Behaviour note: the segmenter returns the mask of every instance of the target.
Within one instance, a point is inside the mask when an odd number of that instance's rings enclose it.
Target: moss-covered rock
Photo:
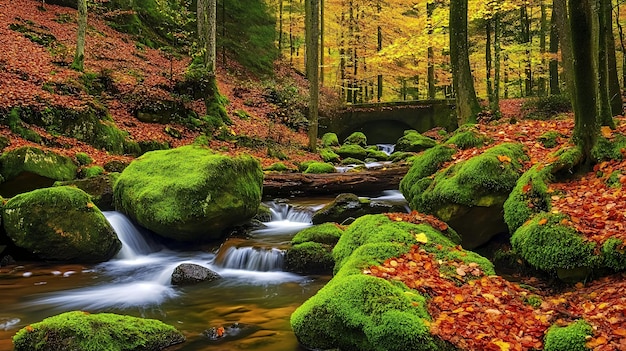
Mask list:
[[[37,190],[18,195],[10,199],[3,208],[2,217],[7,234],[16,245],[33,253],[42,259],[51,260],[86,262],[102,262],[111,258],[121,249],[121,244],[113,230],[99,209],[92,203],[89,195],[80,189],[69,187],[54,187]]]
[[[313,224],[318,224],[328,222],[342,223],[349,218],[357,218],[369,214],[375,214],[395,212],[406,212],[404,206],[383,201],[373,201],[366,198],[359,198],[356,194],[345,193],[337,196],[333,201],[314,213],[312,220]]]
[[[385,215],[363,216],[349,226],[333,250],[336,262],[334,278],[314,296],[297,309],[291,316],[291,325],[300,343],[311,349],[374,350],[454,350],[455,348],[431,334],[429,326],[431,319],[427,311],[425,297],[401,284],[363,274],[363,271],[392,257],[398,257],[409,251],[412,245],[418,243],[441,259],[445,259],[446,251],[449,259],[460,258],[481,264],[486,274],[493,274],[493,266],[485,259],[473,253],[458,250],[455,243],[429,225],[392,221]],[[458,254],[449,254],[456,250]]]
[[[395,151],[406,152],[420,152],[427,149],[434,147],[437,143],[436,141],[428,137],[422,135],[418,132],[414,130],[407,130],[402,137],[397,140],[395,148]]]
[[[322,137],[321,139],[322,145],[325,149],[326,148],[334,146],[340,146],[337,135],[334,133],[325,133]]]
[[[265,168],[264,167],[264,171],[279,172],[288,172],[292,171],[283,163],[281,162],[276,162]]]
[[[583,320],[579,320],[567,326],[563,327],[555,325],[550,328],[545,336],[544,345],[544,351],[585,351],[590,350],[585,345],[589,336],[593,336],[593,328],[588,323]]]
[[[538,138],[538,140],[544,147],[548,148],[552,148],[557,146],[558,144],[558,138],[561,137],[561,134],[555,131],[548,131],[544,133]]]
[[[79,174],[81,178],[93,178],[101,175],[105,172],[103,168],[99,166],[95,165],[96,166],[85,167],[80,170]]]
[[[285,270],[291,272],[302,274],[331,274],[334,266],[334,261],[331,253],[332,249],[331,245],[309,241],[300,244],[296,244],[287,250],[285,254]]]
[[[416,159],[410,171],[401,182],[400,189],[409,202],[411,208],[424,213],[434,214],[457,230],[463,239],[462,245],[469,249],[482,245],[498,233],[508,231],[502,215],[502,206],[522,173],[523,166],[521,162],[526,157],[520,144],[500,144],[468,160],[451,165],[438,171],[432,176],[433,165],[441,164],[451,155],[444,146],[439,149],[435,148]]]
[[[309,174],[333,173],[337,171],[336,170],[335,168],[332,164],[323,162],[310,162],[302,173]]]
[[[146,319],[109,313],[91,314],[79,311],[73,311],[47,318],[42,321],[28,326],[17,332],[13,339],[15,351],[60,351],[71,350],[94,351],[98,350],[119,351],[153,351],[162,350],[170,346],[184,342],[185,338],[181,333],[173,327],[153,319]]]
[[[360,145],[356,144],[344,144],[334,152],[342,158],[353,158],[363,160],[366,158],[368,153],[367,150]]]
[[[75,178],[77,174],[77,167],[71,158],[47,151],[34,147],[23,147],[4,153],[0,157],[0,172],[5,181],[0,187],[0,194],[4,196],[9,197],[20,193],[51,186],[56,180],[70,180]]]
[[[473,147],[477,147],[481,146],[485,144],[487,140],[484,134],[480,133],[475,125],[465,125],[456,130],[455,132],[451,137],[444,142],[445,145],[453,145],[460,149],[468,149]]]
[[[361,132],[354,132],[348,136],[344,141],[344,144],[349,144],[358,145],[364,147],[367,145],[367,138],[365,134]]]
[[[377,161],[386,161],[389,159],[389,155],[383,151],[382,150],[374,149],[367,149],[367,155],[366,160],[369,159],[374,159]]]
[[[331,245],[335,245],[341,236],[343,232],[336,223],[324,223],[323,224],[315,225],[311,227],[304,229],[297,233],[292,239],[291,243],[294,245],[300,244],[306,242],[314,242]]]
[[[72,186],[82,190],[91,196],[92,201],[100,210],[105,211],[115,210],[113,199],[113,184],[116,177],[112,175],[102,175],[90,178],[67,181],[59,181],[54,183],[54,186]]]
[[[261,199],[263,175],[259,162],[250,156],[244,155],[234,158],[218,154],[202,147],[190,145],[170,150],[150,152],[136,159],[122,172],[114,186],[114,198],[117,207],[143,226],[162,236],[181,241],[195,241],[216,239],[222,236],[224,229],[247,221],[256,214]]]
[[[324,162],[333,162],[331,163],[339,162],[340,158],[340,156],[334,152],[331,148],[326,147],[319,150],[320,157],[321,157]]]

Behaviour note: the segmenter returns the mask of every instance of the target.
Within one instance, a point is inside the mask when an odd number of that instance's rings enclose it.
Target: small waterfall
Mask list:
[[[269,204],[271,216],[271,221],[285,221],[301,223],[311,223],[311,219],[313,214],[311,210],[312,209],[297,207],[284,203],[280,203],[272,202]]]
[[[103,214],[114,230],[122,244],[121,250],[117,254],[116,258],[123,259],[132,260],[145,255],[158,251],[160,248],[156,244],[152,242],[141,233],[130,219],[120,212],[112,211],[104,211]]]
[[[382,151],[388,155],[390,155],[394,152],[395,148],[395,144],[378,144],[376,145],[379,150]]]
[[[283,251],[275,248],[265,249],[250,247],[229,247],[224,254],[219,256],[223,257],[222,262],[218,263],[222,268],[240,269],[254,271],[268,272],[271,271],[280,271],[283,267],[284,255]]]

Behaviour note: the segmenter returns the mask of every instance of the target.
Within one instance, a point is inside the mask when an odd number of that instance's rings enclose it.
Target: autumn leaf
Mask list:
[[[607,343],[607,339],[603,336],[600,336],[596,338],[593,338],[585,344],[588,348],[592,349],[599,346],[603,345]]]
[[[428,239],[425,233],[421,232],[423,233],[416,234],[414,235],[417,242],[425,244],[428,243]]]
[[[508,343],[501,340],[500,340],[493,341],[493,343],[498,346],[499,346],[501,351],[509,351],[511,345]]]
[[[509,156],[503,155],[498,155],[497,158],[500,162],[505,163],[509,163],[511,162],[511,158]]]
[[[608,126],[602,126],[601,128],[601,132],[602,136],[606,138],[610,138],[612,136],[613,132],[613,130]]]
[[[539,220],[538,223],[540,225],[545,225],[548,221],[548,219],[547,218],[543,218]]]

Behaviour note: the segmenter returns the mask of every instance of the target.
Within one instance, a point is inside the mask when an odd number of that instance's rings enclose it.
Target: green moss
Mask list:
[[[402,152],[396,151],[389,155],[387,160],[393,162],[398,162],[403,160],[407,160],[410,157],[415,155],[414,153],[406,152]]]
[[[344,141],[344,144],[361,145],[359,146],[365,147],[367,144],[367,138],[365,134],[361,132],[354,132],[348,136]]]
[[[336,224],[332,223],[325,223],[313,226],[305,229],[297,233],[292,239],[291,243],[294,245],[300,244],[306,242],[314,242],[324,244],[333,245],[337,243],[343,232]]]
[[[551,194],[548,193],[549,184],[554,174],[563,171],[570,173],[582,158],[582,155],[579,148],[574,148],[568,147],[559,150],[550,156],[557,159],[553,162],[546,165],[541,163],[532,167],[519,178],[504,204],[504,219],[511,233],[515,232],[521,225],[537,213],[550,211],[550,198]]]
[[[76,159],[80,165],[87,165],[92,163],[93,161],[93,159],[87,154],[83,152],[77,152],[75,156]]]
[[[336,171],[334,166],[333,165],[329,163],[318,162],[314,162],[310,164],[309,164],[306,169],[301,173],[309,174],[309,173],[313,174],[328,173],[333,173]]]
[[[515,186],[517,181],[521,174],[522,165],[520,161],[526,158],[521,145],[517,144],[501,144],[488,150],[466,161],[452,165],[436,173],[434,178],[423,178],[415,181],[405,196],[409,202],[412,209],[427,213],[437,213],[444,221],[450,218],[441,216],[446,212],[445,206],[451,204],[469,206],[480,206],[487,207],[493,205],[485,202],[498,198],[494,203],[503,202],[508,194]],[[401,184],[401,190],[405,193],[406,186]],[[503,156],[508,161],[500,161]],[[442,213],[436,212],[442,209]],[[416,167],[415,163],[412,168]]]
[[[376,159],[374,160],[381,161],[387,161],[389,157],[385,152],[375,149],[377,150],[367,150],[367,158]]]
[[[530,295],[526,297],[525,296],[524,301],[525,303],[534,308],[539,308],[543,302],[542,298],[540,296],[536,295]]]
[[[476,125],[465,125],[456,130],[454,134],[447,140],[445,141],[444,145],[454,145],[460,149],[467,149],[484,145],[487,141],[486,137],[477,129]]]
[[[365,162],[355,158],[349,157],[347,158],[346,158],[341,161],[341,165],[365,165]]]
[[[308,161],[304,161],[298,164],[298,169],[301,173],[302,172],[306,171],[308,167],[312,164],[316,163],[319,161],[310,160],[306,160]]]
[[[612,188],[621,188],[622,186],[621,181],[620,183],[620,178],[624,175],[621,170],[616,170],[611,173],[607,179],[606,182],[607,185]]]
[[[98,166],[93,166],[91,167],[87,167],[82,169],[81,171],[81,175],[85,178],[92,178],[104,174],[104,170],[102,167]]]
[[[601,258],[595,254],[595,244],[584,240],[581,234],[572,228],[561,224],[565,216],[560,214],[542,214],[535,217],[530,221],[517,229],[511,238],[512,248],[533,267],[550,272],[555,272],[559,269],[597,268],[601,262]]]
[[[169,346],[183,342],[186,338],[173,327],[153,319],[145,319],[108,313],[92,314],[78,311],[74,311],[47,318],[41,322],[33,324],[17,332],[13,339],[13,343],[16,351],[58,351],[67,350],[98,351],[102,350],[115,351],[151,351],[162,350]]]
[[[567,326],[562,327],[555,325],[549,329],[545,337],[544,350],[547,351],[585,351],[590,349],[585,346],[587,338],[593,335],[593,328],[588,323],[583,320],[579,320]]]
[[[73,187],[62,186],[37,190],[15,196],[6,203],[2,215],[5,229],[8,235],[18,247],[24,248],[43,259],[66,261],[93,262],[105,261],[114,256],[121,247],[121,243],[101,212],[91,201],[90,196],[83,191]]]
[[[309,241],[303,243],[297,244],[287,250],[285,257],[285,269],[288,271],[303,274],[331,274],[334,265],[334,261],[331,252],[331,247],[330,245]]]
[[[136,159],[123,171],[114,187],[115,205],[145,227],[161,235],[178,240],[205,240],[218,238],[226,227],[241,223],[254,216],[260,203],[263,175],[259,162],[250,156],[244,155],[233,158],[215,153],[205,148],[192,145],[169,150],[150,152]]]
[[[560,133],[559,133],[555,131],[548,131],[541,135],[538,139],[538,140],[544,147],[548,148],[552,148],[557,146],[558,144],[558,138],[561,137]]]
[[[626,270],[626,245],[622,240],[614,238],[609,238],[602,246],[602,252],[604,265],[616,271],[621,271]]]
[[[337,154],[331,149],[327,147],[319,150],[320,157],[321,157],[324,162],[333,162],[331,163],[337,162],[340,160],[340,156]]]
[[[268,167],[263,170],[267,171],[282,172],[286,172],[291,171],[284,163],[280,162],[275,162],[277,163],[274,163]]]
[[[326,133],[322,136],[321,143],[322,141],[322,146],[326,148],[328,147],[335,146],[339,146],[338,136],[334,133]]]
[[[425,185],[416,185],[416,183],[427,177],[431,176],[440,168],[442,164],[451,160],[453,155],[456,151],[452,148],[447,146],[437,146],[425,151],[414,159],[411,167],[400,183],[400,189],[406,199],[410,202],[413,197],[414,192],[412,189],[415,185],[419,188]]]
[[[11,131],[16,134],[27,140],[38,144],[42,143],[42,139],[40,135],[36,132],[24,126],[24,124],[20,117],[20,108],[13,108],[10,112],[8,117],[6,123]]]
[[[47,151],[34,147],[23,147],[4,153],[0,157],[0,164],[2,176],[7,180],[15,177],[23,172],[28,172],[52,179],[57,180],[70,180],[76,177],[77,167],[69,157],[59,155],[51,151]]]
[[[436,141],[428,137],[422,135],[418,132],[414,130],[407,130],[402,137],[397,140],[395,148],[396,151],[409,152],[419,152],[433,147],[436,145]]]
[[[367,157],[367,150],[360,145],[356,144],[344,144],[339,148],[335,151],[340,157],[345,158],[353,158],[363,160]]]
[[[622,156],[621,150],[626,147],[626,137],[618,135],[613,142],[603,137],[599,137],[594,146],[592,150],[592,157],[598,162],[609,160],[619,160],[623,159],[623,154]]]

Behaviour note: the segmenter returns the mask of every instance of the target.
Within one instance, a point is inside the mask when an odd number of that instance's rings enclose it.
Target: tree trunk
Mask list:
[[[598,15],[594,8],[594,0],[568,0],[569,27],[571,32],[571,40],[573,64],[573,81],[574,89],[571,95],[575,118],[575,125],[573,135],[574,140],[582,151],[585,164],[589,165],[592,161],[591,152],[599,134],[597,96],[598,98],[598,71],[596,62],[597,56],[598,31],[597,26]]]
[[[500,79],[501,65],[500,61],[501,53],[500,32],[501,28],[500,19],[500,15],[497,11],[493,16],[494,30],[494,59],[495,63],[494,72],[493,100],[491,108],[492,113],[499,115],[500,113],[499,105],[500,87]]]
[[[492,69],[491,36],[491,19],[486,19],[485,24],[486,37],[485,54],[486,78],[486,83],[487,93],[490,109],[493,105],[494,98],[493,95],[493,90],[491,74]]]
[[[325,13],[324,9],[325,5],[325,0],[320,0],[320,33],[319,56],[319,60],[320,80],[319,82],[322,87],[324,84],[325,62],[324,58],[325,54],[324,53],[325,45],[324,41],[325,37]]]
[[[432,17],[435,7],[435,1],[427,1],[427,31],[428,37],[427,60],[427,73],[428,95],[428,99],[435,99],[436,92],[435,88],[434,55],[434,50],[432,46],[432,38],[433,32]]]
[[[599,0],[598,21],[599,25],[598,34],[598,58],[597,58],[599,82],[598,92],[599,122],[602,126],[608,126],[614,129],[615,125],[612,117],[611,104],[611,99],[609,94],[608,49],[609,32],[612,30],[611,12],[610,5],[610,0]]]
[[[85,38],[86,34],[87,24],[87,0],[78,0],[78,18],[77,43],[75,55],[73,62],[71,66],[74,70],[83,71],[84,65]]]
[[[305,11],[306,31],[305,35],[306,47],[306,59],[307,76],[309,80],[309,107],[308,111],[309,129],[308,133],[309,139],[309,148],[312,152],[316,152],[317,146],[318,124],[319,81],[319,47],[318,43],[319,35],[319,0],[305,0],[306,9]]]
[[[520,18],[522,41],[526,47],[526,55],[524,72],[525,76],[524,84],[525,92],[525,96],[533,96],[533,79],[532,68],[531,45],[530,18],[528,14],[527,4],[525,2],[520,9]]]
[[[468,0],[450,0],[450,52],[453,80],[454,89],[456,93],[456,110],[459,121],[459,125],[476,122],[477,115],[481,110],[476,95],[470,68],[467,35],[467,22]]]
[[[609,87],[609,94],[612,116],[623,115],[623,105],[616,61],[616,55],[615,38],[612,25],[612,4],[610,0],[607,0],[607,5],[605,9],[608,22],[606,37],[607,45],[607,56]]]
[[[564,67],[562,74],[565,80],[567,90],[571,96],[573,95],[575,90],[573,72],[574,72],[573,61],[573,53],[571,33],[569,26],[570,21],[567,8],[567,0],[553,0],[553,16],[555,16],[556,23],[558,30],[559,43],[561,46],[561,61]]]
[[[283,37],[283,6],[284,0],[279,0],[279,30],[278,45],[278,49],[281,56],[282,56],[282,52],[283,46],[282,47]]]
[[[556,95],[560,94],[559,77],[558,61],[557,56],[559,45],[559,39],[557,23],[555,14],[553,9],[551,17],[550,42],[549,50],[551,55],[551,58],[549,63],[549,67],[550,95]]]
[[[539,70],[538,87],[538,96],[546,96],[546,80],[545,75],[546,57],[546,47],[547,25],[547,13],[546,6],[544,0],[540,0],[540,5],[541,16],[540,23],[540,31],[539,35],[540,43],[540,48],[541,62]]]

